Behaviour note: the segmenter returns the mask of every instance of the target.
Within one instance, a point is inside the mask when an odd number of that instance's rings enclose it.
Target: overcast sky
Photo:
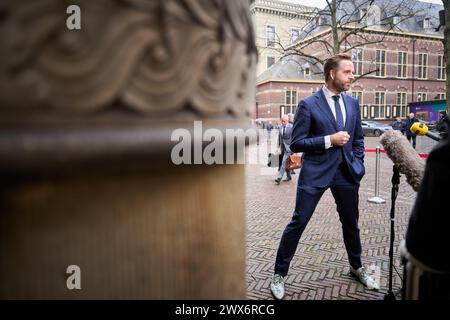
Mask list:
[[[283,1],[292,2],[302,4],[308,6],[314,6],[321,7],[321,8],[325,6],[326,2],[325,0],[281,0]],[[425,2],[438,4],[443,5],[443,4],[442,0],[418,0],[424,2]]]

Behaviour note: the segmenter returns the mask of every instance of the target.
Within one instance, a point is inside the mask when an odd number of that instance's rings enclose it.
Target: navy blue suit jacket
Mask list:
[[[359,104],[357,100],[345,94],[342,94],[346,112],[345,130],[350,134],[350,139],[343,147],[333,146],[325,150],[325,136],[338,132],[336,121],[333,114],[330,109],[322,89],[301,101],[300,102],[296,111],[291,144],[290,149],[294,152],[303,152],[303,160],[299,178],[299,185],[303,185],[317,187],[329,187],[338,168],[341,149],[343,149],[344,160],[355,183],[358,185],[365,173],[364,162],[364,139],[361,124]]]

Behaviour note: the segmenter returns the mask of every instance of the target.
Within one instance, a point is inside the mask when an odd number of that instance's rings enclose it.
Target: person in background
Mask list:
[[[440,111],[439,114],[439,119],[436,126],[436,130],[438,131],[440,135],[444,135],[447,129],[446,128],[446,118],[447,114],[446,111]]]
[[[394,130],[403,131],[404,131],[403,129],[403,125],[402,120],[398,117],[397,116],[396,121],[394,121],[391,125]]]
[[[293,125],[294,121],[294,115],[293,113],[289,113],[288,115],[289,123]]]
[[[279,128],[279,137],[278,141],[279,147],[283,156],[280,168],[279,169],[275,183],[279,185],[285,172],[287,176],[285,181],[289,181],[292,180],[290,170],[286,170],[287,161],[289,157],[292,153],[290,149],[291,139],[293,126],[289,123],[289,119],[287,115],[286,115],[281,118],[281,125]]]
[[[270,140],[271,138],[271,132],[273,129],[273,127],[272,122],[269,121],[268,125],[266,127],[267,132],[268,136],[267,134],[267,139]]]
[[[256,121],[257,137],[257,145],[259,145],[260,139],[260,133],[263,128],[262,122],[260,121]]]
[[[416,147],[416,141],[417,135],[411,132],[410,128],[415,122],[419,122],[419,120],[415,117],[414,113],[410,113],[408,118],[405,123],[405,130],[407,139],[411,142],[412,139],[412,145],[415,150]]]

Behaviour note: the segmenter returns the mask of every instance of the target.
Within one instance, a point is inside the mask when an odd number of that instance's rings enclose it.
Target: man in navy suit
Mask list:
[[[370,289],[379,289],[379,285],[368,274],[361,261],[361,244],[358,223],[359,214],[358,205],[359,200],[358,195],[360,181],[365,173],[364,162],[364,140],[360,117],[360,110],[358,101],[342,92],[349,90],[354,77],[354,68],[350,56],[343,54],[339,54],[328,59],[324,65],[325,85],[316,93],[299,102],[296,112],[290,149],[294,153],[303,152],[303,160],[298,183],[295,209],[291,220],[284,230],[279,246],[276,259],[274,274],[271,285],[271,290],[276,299],[284,298],[284,280],[301,236],[321,197],[326,190],[330,188],[337,205],[337,209],[342,226],[345,247],[347,252],[350,265],[350,273]]]

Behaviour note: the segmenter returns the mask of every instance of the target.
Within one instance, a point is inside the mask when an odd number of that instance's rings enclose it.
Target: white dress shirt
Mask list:
[[[324,85],[322,88],[324,94],[334,118],[336,119],[335,102],[333,98],[332,97],[336,95],[336,94],[331,91]],[[343,118],[344,124],[345,126],[346,118],[346,113],[345,106],[344,106],[342,93],[338,95],[340,95],[340,99],[338,101],[341,111]],[[331,141],[330,135],[326,136],[325,137],[325,148],[327,149],[331,147],[332,146]]]

